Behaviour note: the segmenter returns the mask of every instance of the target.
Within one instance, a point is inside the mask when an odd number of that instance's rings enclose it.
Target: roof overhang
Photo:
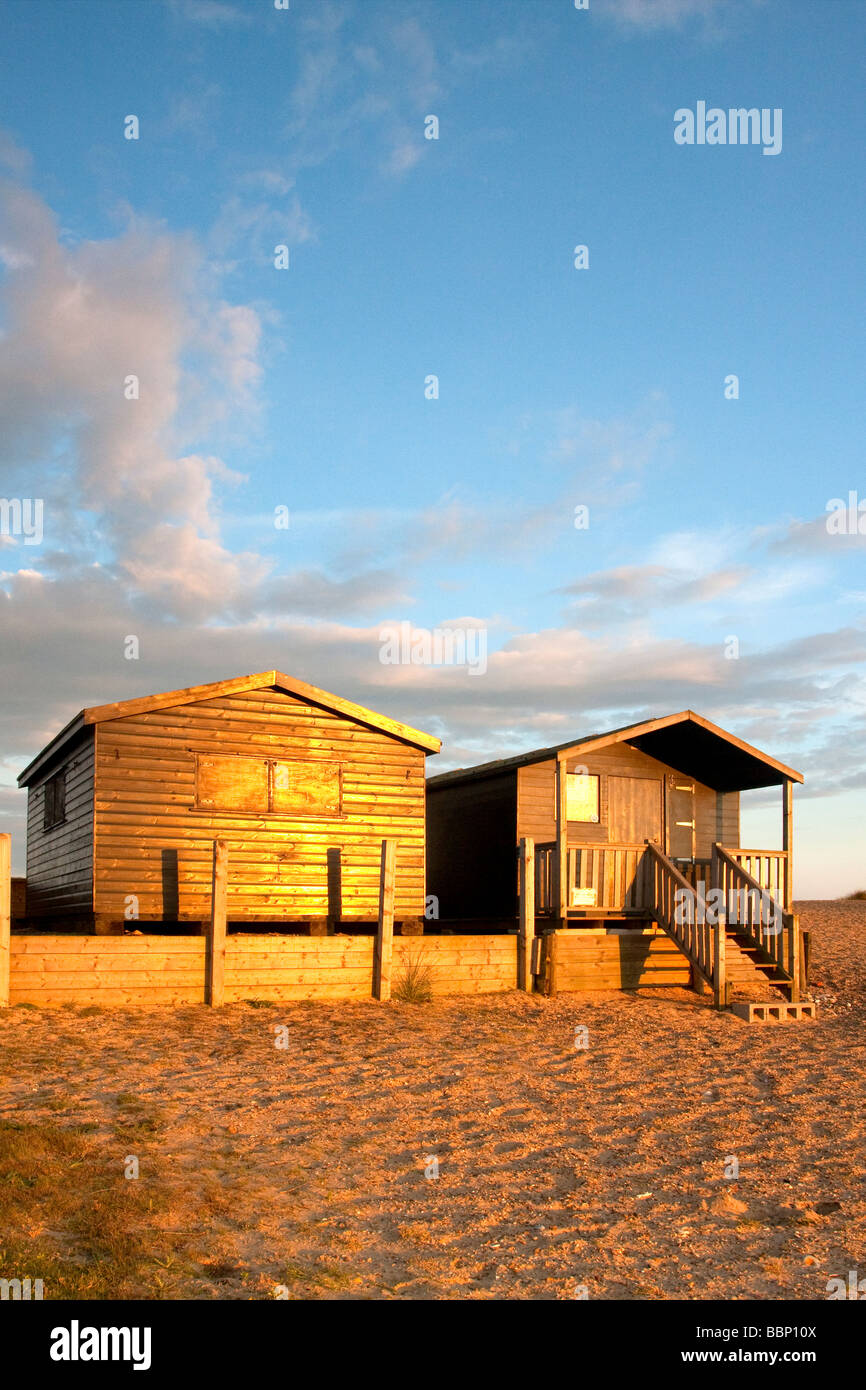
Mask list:
[[[793,782],[803,783],[803,775],[690,710],[686,710],[564,744],[537,750],[475,767],[444,772],[427,780],[431,791],[465,780],[502,775],[524,766],[554,760],[564,761],[575,759],[615,743],[624,743],[720,792],[741,791]]]
[[[566,759],[571,753],[584,754],[615,742],[622,742],[720,792],[742,791],[783,784],[787,781],[803,783],[803,775],[692,711],[688,710],[579,742],[557,753],[557,758]]]
[[[88,726],[228,695],[268,688],[276,688],[325,709],[368,726],[429,753],[438,753],[442,745],[439,739],[276,670],[272,670],[219,682],[184,688],[160,694],[86,708],[74,717],[18,776],[18,786],[26,786],[55,759],[58,754]]]

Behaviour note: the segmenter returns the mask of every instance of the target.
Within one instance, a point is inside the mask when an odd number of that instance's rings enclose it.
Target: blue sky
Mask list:
[[[6,0],[0,6],[5,75],[0,101],[0,457],[4,496],[44,498],[43,544],[0,536],[5,637],[2,813],[20,848],[22,795],[11,790],[17,770],[81,706],[276,666],[442,736],[439,771],[676,709],[692,707],[807,774],[798,798],[798,892],[828,897],[866,885],[863,848],[866,742],[864,535],[829,535],[827,502],[866,492],[863,464],[862,65],[866,12],[858,0],[591,0],[586,12],[565,0],[293,0],[285,12],[262,0]],[[486,670],[381,663],[383,625],[483,628],[490,646]],[[698,105],[782,109],[782,149],[676,144],[674,112]],[[778,844],[777,794],[750,797],[749,839]],[[139,376],[140,399],[123,398],[127,375]],[[139,659],[124,659],[126,635],[139,636]],[[289,246],[289,269],[274,268],[275,246]],[[575,245],[589,247],[589,268],[574,268]],[[123,138],[127,115],[139,117],[139,139]],[[274,528],[275,507],[288,507],[289,529]],[[739,377],[739,399],[725,399],[728,374]],[[424,139],[428,115],[439,119],[439,139]],[[439,399],[424,397],[429,374],[439,377]],[[588,528],[573,525],[577,505],[589,507]]]

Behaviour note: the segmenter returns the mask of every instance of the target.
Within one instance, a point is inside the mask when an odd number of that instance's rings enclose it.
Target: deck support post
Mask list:
[[[517,980],[518,989],[531,993],[533,986],[532,963],[533,940],[535,935],[535,864],[534,841],[533,837],[521,837],[519,851],[519,914]]]
[[[567,768],[564,759],[558,755],[556,765],[556,835],[557,843],[556,866],[556,889],[557,893],[556,924],[560,929],[565,929],[568,924],[567,794]]]
[[[810,971],[811,939],[810,930],[800,932],[800,990],[802,996],[808,992],[809,975]]]
[[[377,932],[374,951],[373,998],[385,1002],[391,998],[391,972],[393,944],[395,879],[396,845],[395,840],[383,840],[381,849],[379,899]]]
[[[782,785],[782,848],[786,856],[784,862],[784,895],[783,908],[786,913],[791,913],[793,905],[793,782],[789,779],[785,779]]]
[[[225,965],[226,943],[228,849],[226,840],[217,839],[213,843],[211,913],[208,926],[206,956],[205,1002],[214,1007],[223,1006],[225,991]]]
[[[798,914],[791,914],[788,919],[789,947],[788,957],[791,982],[789,993],[790,1003],[798,1003],[800,999],[801,977],[801,940]]]
[[[8,1007],[10,994],[11,950],[11,835],[3,832],[0,836],[0,1008]]]

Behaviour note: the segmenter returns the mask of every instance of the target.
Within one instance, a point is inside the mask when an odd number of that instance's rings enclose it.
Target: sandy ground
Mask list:
[[[120,1165],[131,1146],[117,1130],[118,1096],[132,1096],[155,1120],[135,1141],[142,1183],[158,1184],[172,1199],[152,1218],[180,1253],[170,1297],[271,1298],[281,1283],[292,1298],[570,1298],[637,1299],[825,1299],[827,1280],[866,1265],[866,1155],[863,1100],[866,1083],[866,903],[800,903],[802,925],[813,930],[813,984],[821,1015],[814,1023],[747,1025],[682,989],[561,996],[554,1001],[512,994],[423,1004],[306,1004],[100,1012],[8,1010],[0,1017],[0,1113],[9,1121],[88,1125],[101,1160]],[[588,1048],[575,1048],[577,1026],[588,1028]],[[276,1025],[285,1025],[287,1049],[276,1048]],[[31,1236],[50,1239],[36,1221]]]

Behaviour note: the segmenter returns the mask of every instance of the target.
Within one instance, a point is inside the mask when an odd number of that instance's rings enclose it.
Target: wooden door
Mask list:
[[[695,856],[695,785],[682,776],[673,773],[668,779],[667,796],[668,855],[676,860],[693,860]]]
[[[647,839],[660,844],[662,836],[662,782],[656,779],[619,776],[610,776],[608,780],[609,818],[609,834],[611,843],[641,844]]]

